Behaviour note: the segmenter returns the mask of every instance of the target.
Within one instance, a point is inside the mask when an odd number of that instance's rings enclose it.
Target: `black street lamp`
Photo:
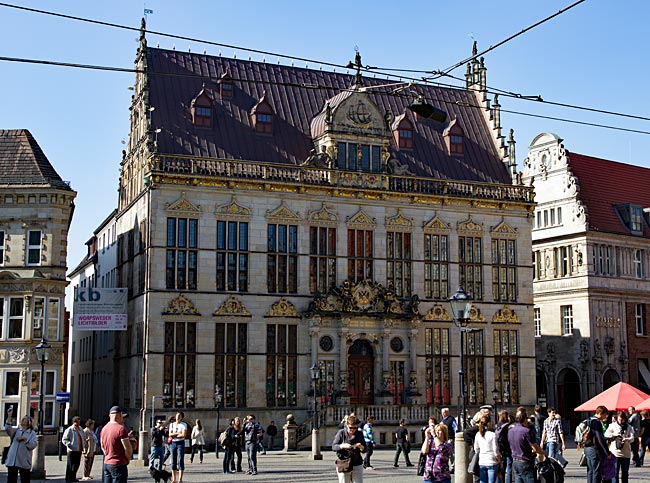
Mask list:
[[[219,441],[218,443],[220,432],[219,433],[220,417],[220,412],[222,400],[222,396],[220,386],[216,384],[215,388],[215,392],[214,397],[216,409],[217,410],[216,429],[215,443],[216,449],[216,458],[219,459]]]
[[[43,434],[44,416],[44,390],[45,368],[45,364],[49,359],[49,354],[51,347],[47,342],[43,336],[39,343],[35,348],[37,358],[41,365],[40,383],[39,392],[38,430],[37,434],[41,435]]]
[[[313,396],[314,400],[312,430],[312,455],[314,460],[322,460],[322,456],[320,452],[319,435],[319,422],[318,417],[317,394],[317,385],[321,375],[320,367],[315,363],[310,369],[310,373],[313,386]]]
[[[472,330],[467,328],[469,321],[469,316],[471,308],[471,298],[460,285],[455,294],[447,300],[450,302],[453,319],[453,323],[460,329],[460,359],[459,382],[460,413],[459,422],[459,431],[463,431],[466,426],[466,402],[464,372],[465,340],[465,333]]]
[[[498,418],[498,414],[497,403],[500,395],[500,391],[495,387],[491,392],[492,394],[494,405],[495,422],[496,424]]]

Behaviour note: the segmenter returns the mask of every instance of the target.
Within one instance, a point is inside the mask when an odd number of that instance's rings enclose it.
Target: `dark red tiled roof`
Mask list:
[[[0,130],[0,185],[41,185],[64,189],[71,190],[68,184],[62,180],[49,161],[32,135],[28,130]]]
[[[578,178],[579,188],[579,197],[588,209],[587,217],[590,229],[612,233],[631,234],[617,214],[615,206],[630,204],[636,204],[644,208],[650,207],[650,169],[632,165],[601,159],[574,153],[568,153],[568,158],[571,171]],[[643,236],[650,236],[648,226],[644,224]]]
[[[149,104],[156,109],[151,113],[153,129],[162,129],[157,136],[159,153],[164,154],[226,159],[240,159],[270,163],[300,165],[313,149],[311,121],[323,109],[325,102],[353,85],[353,76],[346,74],[152,48],[147,48],[149,87]],[[391,153],[403,164],[407,164],[414,174],[426,177],[511,184],[509,173],[501,159],[482,109],[462,106],[478,104],[475,95],[467,90],[418,85],[417,90],[448,113],[448,121],[457,118],[465,133],[464,157],[450,156],[445,147],[443,132],[447,124],[428,120],[414,122],[414,148]],[[206,92],[214,103],[215,115],[212,128],[195,127],[191,121],[190,104],[205,84]],[[264,94],[275,112],[272,136],[257,134],[252,126],[250,115],[252,109]],[[413,99],[406,96],[392,96],[370,91],[370,96],[382,111],[390,113],[394,118],[404,113]],[[232,99],[220,99],[218,81],[226,72],[233,78],[234,94]],[[386,80],[363,78],[364,86],[385,84]],[[302,85],[327,85],[328,89],[310,89]],[[413,121],[413,115],[408,111],[407,115]],[[171,75],[155,75],[164,72]]]

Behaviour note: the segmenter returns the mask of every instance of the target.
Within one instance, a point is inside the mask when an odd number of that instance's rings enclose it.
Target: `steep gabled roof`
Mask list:
[[[323,109],[327,100],[342,98],[355,81],[352,75],[197,54],[147,47],[147,63],[149,102],[156,109],[151,112],[153,129],[162,129],[157,137],[159,154],[245,160],[268,163],[299,165],[306,160],[313,148],[311,122]],[[448,113],[448,119],[457,119],[465,133],[464,157],[449,155],[442,135],[447,124],[421,118],[415,123],[413,149],[399,151],[391,148],[391,156],[409,167],[413,174],[424,177],[512,184],[507,168],[502,161],[491,131],[481,108],[465,106],[478,106],[475,94],[468,90],[417,84],[418,91]],[[192,125],[190,103],[204,83],[207,93],[214,102],[214,121],[211,129]],[[275,112],[272,136],[259,136],[251,125],[250,110],[261,98],[265,91],[267,100]],[[414,99],[401,95],[386,95],[387,89],[369,90],[369,96],[379,109],[396,117],[405,112],[407,107]],[[226,72],[232,77],[234,86],[233,98],[220,98],[218,81]],[[385,80],[363,78],[364,86],[386,84]]]
[[[62,180],[51,164],[30,132],[25,129],[20,130],[0,130],[0,185],[46,186],[73,191],[69,185]]]
[[[615,207],[627,204],[635,204],[645,208],[650,207],[650,169],[569,152],[567,155],[570,169],[578,179],[579,189],[579,197],[587,208],[590,229],[612,233],[631,234],[617,214]],[[643,236],[650,236],[650,230],[644,221]]]

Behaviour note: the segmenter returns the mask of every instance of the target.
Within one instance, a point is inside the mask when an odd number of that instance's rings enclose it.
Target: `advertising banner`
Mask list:
[[[128,292],[126,288],[87,288],[75,288],[73,311],[73,325],[76,330],[103,330],[110,331],[127,329],[127,298]]]

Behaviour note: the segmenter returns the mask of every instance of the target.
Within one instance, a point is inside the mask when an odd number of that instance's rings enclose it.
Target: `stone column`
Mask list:
[[[286,423],[283,427],[284,433],[284,440],[283,451],[285,452],[295,450],[297,449],[297,431],[299,427],[295,422],[294,416],[291,414],[286,415]]]

